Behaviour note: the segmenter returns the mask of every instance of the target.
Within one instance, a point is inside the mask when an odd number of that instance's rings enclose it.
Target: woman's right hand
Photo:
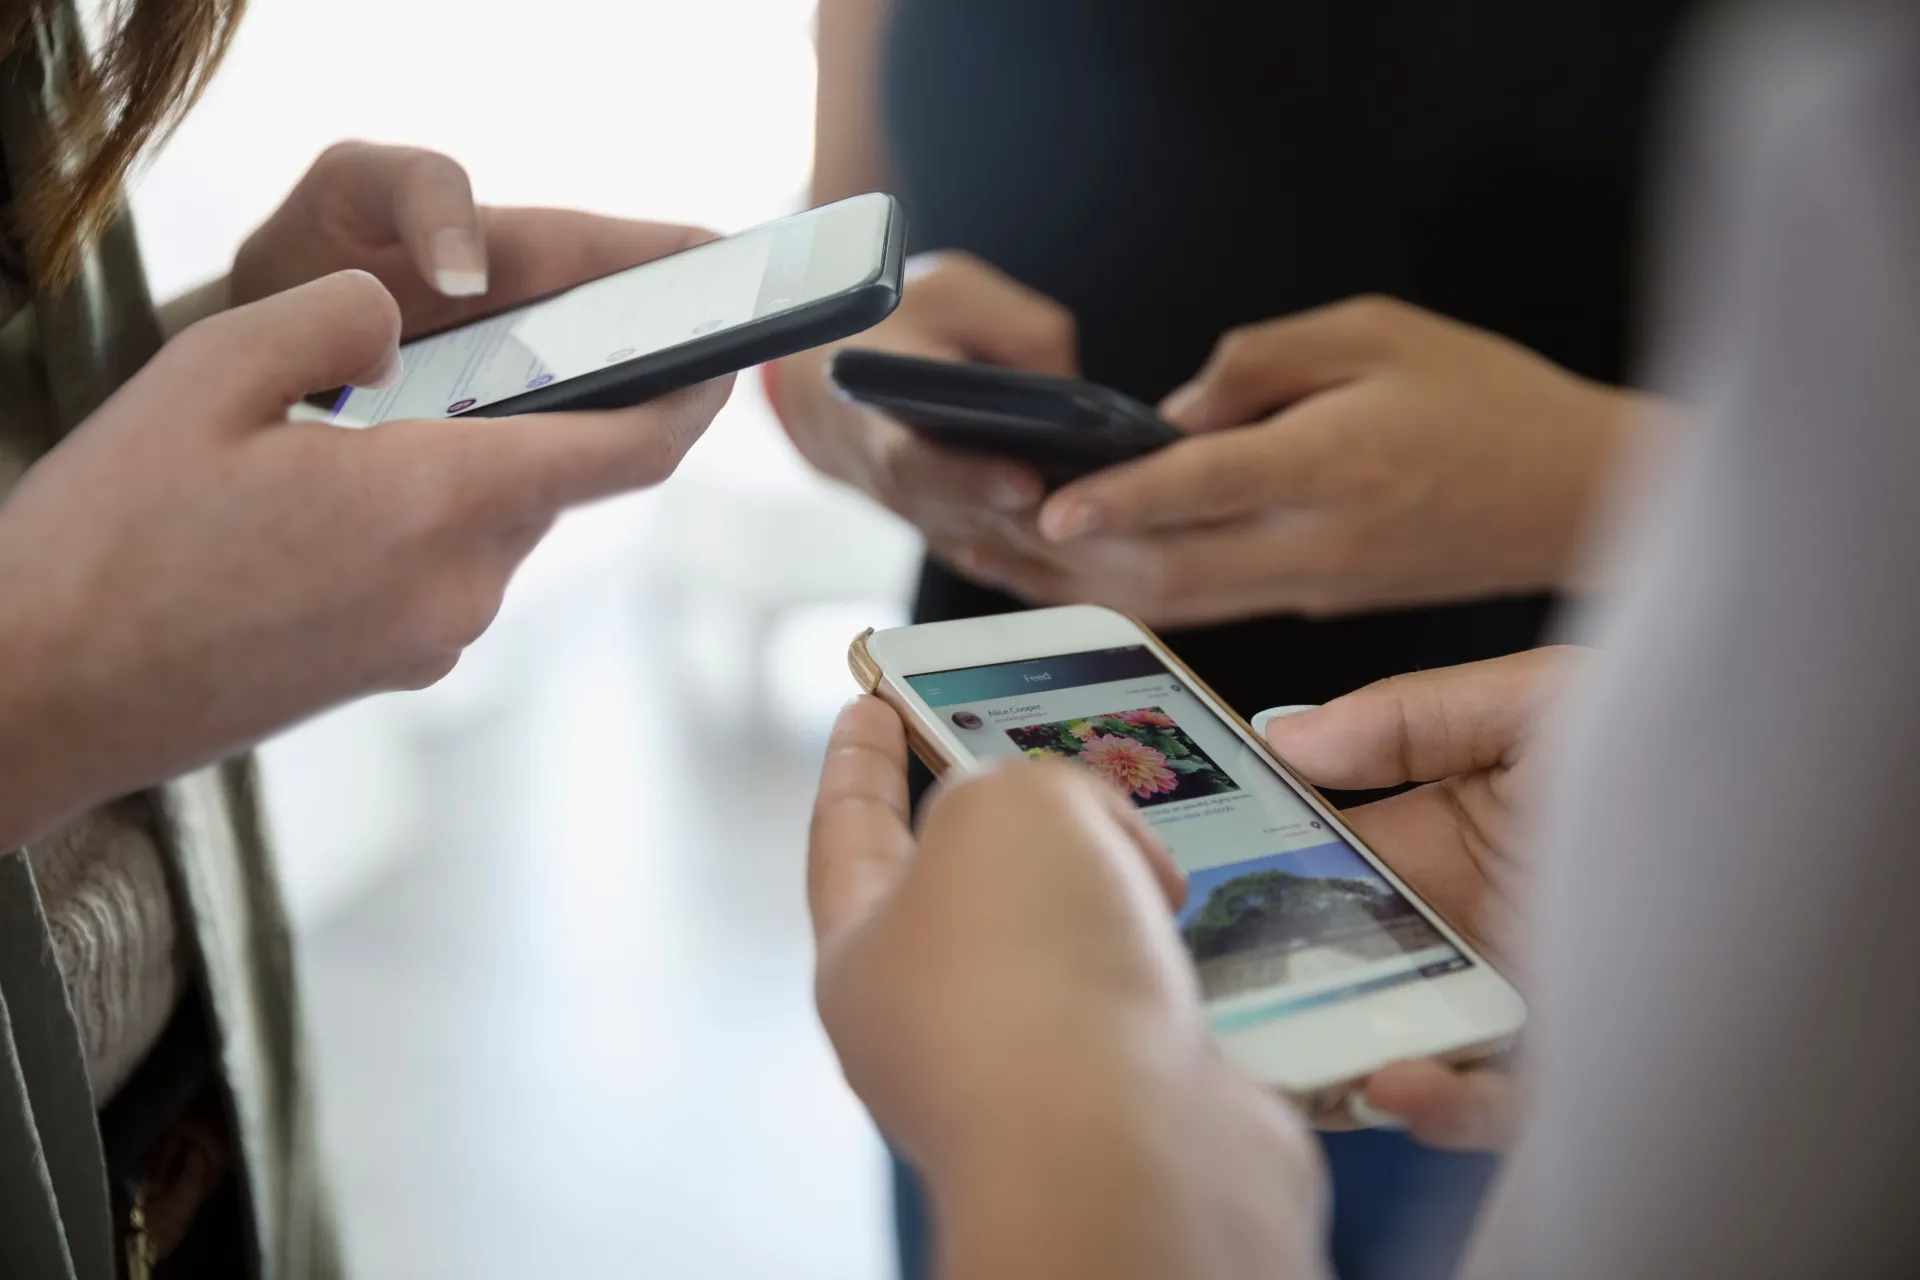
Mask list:
[[[822,472],[859,488],[922,530],[935,554],[964,545],[1005,543],[1010,520],[1032,514],[1045,494],[1039,477],[1022,464],[941,449],[922,441],[889,416],[837,399],[826,380],[826,364],[841,346],[869,348],[922,357],[987,363],[1036,372],[1071,376],[1077,369],[1075,323],[1067,309],[962,252],[923,255],[910,261],[902,302],[888,320],[848,341],[784,359],[771,371],[775,406],[800,452]]]
[[[0,839],[0,849],[21,843],[86,804],[192,770],[324,708],[375,691],[425,686],[444,676],[495,615],[510,576],[563,508],[665,479],[724,402],[728,384],[719,381],[621,412],[545,414],[537,418],[393,422],[362,431],[285,420],[289,407],[309,393],[346,383],[369,385],[396,371],[400,312],[374,277],[350,270],[217,315],[187,330],[22,479],[0,510]]]

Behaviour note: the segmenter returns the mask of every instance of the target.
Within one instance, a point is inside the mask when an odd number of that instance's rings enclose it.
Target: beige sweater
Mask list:
[[[171,891],[162,859],[134,804],[93,811],[30,847],[28,854],[40,892],[56,957],[81,1035],[89,1082],[97,1106],[107,1103],[158,1038],[180,998],[185,960]]]

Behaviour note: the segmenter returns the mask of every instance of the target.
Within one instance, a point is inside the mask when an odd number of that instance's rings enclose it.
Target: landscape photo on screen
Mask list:
[[[1241,789],[1162,708],[1147,707],[1005,730],[1008,737],[1029,757],[1068,759],[1086,766],[1115,785],[1142,807],[1234,792]]]
[[[1337,842],[1198,870],[1189,874],[1187,901],[1177,917],[1180,930],[1198,968],[1206,998],[1215,999],[1287,984],[1310,982],[1392,958],[1450,948],[1444,936],[1354,850]]]

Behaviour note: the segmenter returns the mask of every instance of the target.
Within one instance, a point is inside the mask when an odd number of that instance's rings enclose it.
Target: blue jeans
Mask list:
[[[1438,1280],[1453,1273],[1497,1163],[1492,1157],[1454,1155],[1426,1149],[1398,1133],[1365,1131],[1322,1136],[1334,1191],[1330,1252],[1339,1280]],[[901,1280],[927,1280],[930,1225],[926,1204],[912,1169],[894,1157],[895,1217]]]

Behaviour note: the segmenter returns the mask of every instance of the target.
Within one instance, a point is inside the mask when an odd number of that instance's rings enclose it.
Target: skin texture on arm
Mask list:
[[[815,151],[810,201],[816,205],[887,187],[889,175],[882,135],[879,102],[881,48],[893,0],[820,0],[816,21],[817,74]]]
[[[809,893],[818,944],[816,988],[822,1018],[850,1082],[882,1128],[925,1172],[940,1226],[937,1271],[945,1280],[1240,1280],[1245,1276],[1304,1277],[1321,1275],[1322,1173],[1302,1116],[1231,1070],[1214,1049],[1169,914],[1183,887],[1164,850],[1122,798],[1069,766],[1020,765],[958,783],[931,801],[919,839],[908,828],[905,731],[885,703],[862,697],[842,715],[829,746],[810,838]]]

